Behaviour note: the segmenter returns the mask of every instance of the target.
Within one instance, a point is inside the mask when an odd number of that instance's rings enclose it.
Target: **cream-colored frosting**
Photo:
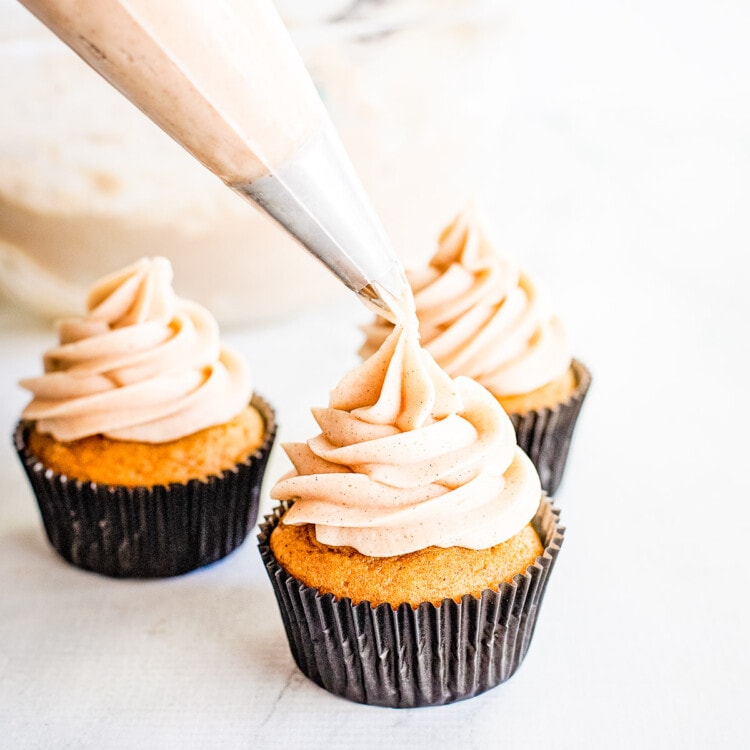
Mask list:
[[[3,77],[3,112],[0,123],[0,296],[52,318],[76,314],[84,292],[98,277],[133,262],[147,251],[170,257],[181,294],[207,307],[221,324],[287,315],[348,294],[341,284],[273,222],[222,183],[98,75],[17,0],[0,0],[0,68],[14,72]],[[508,69],[505,40],[514,3],[479,0],[405,0],[383,3],[353,3],[349,0],[278,0],[279,7],[362,181],[394,244],[408,261],[425,257],[440,226],[435,217],[449,215],[467,185],[490,203],[497,185],[484,167],[503,145],[496,133],[513,98],[505,95],[516,80]],[[405,69],[422,82],[418,88],[402,86]],[[466,153],[465,132],[470,132],[478,148]],[[443,117],[446,99],[453,103],[453,117]],[[489,10],[477,21],[475,10],[480,5]],[[482,94],[490,89],[497,94],[488,99]]]
[[[20,384],[34,394],[22,417],[35,421],[36,429],[63,442],[101,433],[118,440],[160,443],[183,437],[204,428],[228,421],[248,405],[252,392],[248,370],[241,358],[220,343],[218,326],[212,315],[200,305],[177,298],[172,288],[172,269],[168,260],[158,257],[141,261],[94,284],[87,299],[87,316],[58,321],[59,344],[44,354],[44,376],[22,380]]]
[[[323,433],[305,443],[291,443],[284,446],[294,468],[271,489],[273,499],[296,501],[284,518],[285,524],[315,523],[317,540],[325,544],[352,547],[369,556],[393,556],[432,546],[484,549],[508,539],[525,526],[534,515],[541,497],[540,480],[530,460],[517,446],[511,420],[488,391],[468,377],[450,378],[420,346],[415,326],[396,326],[376,353],[346,376],[331,393],[329,407],[313,409],[313,414]]]
[[[512,259],[497,252],[490,242],[475,210],[468,208],[459,214],[440,236],[438,250],[426,267],[407,270],[407,276],[414,293],[422,344],[451,376],[464,375],[474,378],[498,397],[530,392],[562,376],[570,365],[571,353],[568,336],[560,320],[553,312],[548,292]],[[393,328],[385,319],[365,328],[368,338],[360,352],[365,356],[371,355]]]

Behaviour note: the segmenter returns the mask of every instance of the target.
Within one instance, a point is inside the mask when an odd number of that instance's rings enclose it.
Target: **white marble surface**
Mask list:
[[[594,379],[558,499],[568,531],[527,659],[511,681],[476,699],[448,707],[397,711],[349,704],[322,691],[304,678],[293,665],[253,537],[226,561],[176,580],[145,582],[110,581],[72,568],[57,558],[46,542],[32,497],[11,447],[10,433],[26,398],[16,379],[36,372],[52,333],[6,306],[0,318],[0,461],[0,746],[11,748],[342,748],[357,747],[690,748],[750,746],[747,574],[744,551],[750,518],[747,476],[749,271],[747,206],[750,199],[750,7],[743,2],[538,2],[521,6],[505,40],[518,84],[503,133],[504,159],[495,168],[500,201],[493,207],[501,240],[548,282]],[[226,335],[253,363],[258,389],[277,406],[283,440],[312,434],[308,406],[325,402],[328,390],[353,363],[359,338],[353,324],[366,318],[352,297],[308,316]],[[267,476],[275,479],[287,464],[276,449]]]

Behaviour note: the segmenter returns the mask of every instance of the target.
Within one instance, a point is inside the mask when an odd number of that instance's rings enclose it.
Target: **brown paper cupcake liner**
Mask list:
[[[577,387],[568,401],[553,408],[546,408],[523,413],[508,413],[516,432],[518,445],[528,454],[538,471],[543,489],[550,495],[554,495],[562,479],[574,430],[582,405],[591,383],[591,376],[587,368],[579,361],[573,360],[572,364],[577,380]]]
[[[28,450],[27,441],[30,425],[22,420],[16,428],[14,443],[37,499],[46,533],[52,546],[71,564],[106,576],[144,578],[176,576],[212,563],[228,555],[245,540],[257,519],[261,483],[276,431],[275,415],[271,406],[256,393],[251,402],[263,417],[266,427],[263,443],[256,451],[234,467],[204,481],[192,480],[184,484],[129,487],[76,480],[47,468]]]
[[[471,698],[507,680],[517,670],[527,653],[549,576],[563,540],[564,528],[559,525],[559,511],[544,497],[532,522],[542,541],[545,550],[524,574],[515,575],[512,583],[502,583],[497,591],[487,589],[479,598],[466,594],[459,603],[447,598],[438,606],[423,601],[415,610],[406,602],[394,610],[387,602],[374,608],[367,601],[354,605],[350,599],[324,595],[288,574],[277,562],[270,548],[270,535],[291,503],[281,503],[260,527],[259,548],[274,590],[293,657],[300,670],[312,681],[332,693],[356,702],[398,708],[440,705]]]

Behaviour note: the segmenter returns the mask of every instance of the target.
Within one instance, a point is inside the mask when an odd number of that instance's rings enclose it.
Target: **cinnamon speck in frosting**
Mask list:
[[[312,409],[322,433],[304,443],[289,443],[284,446],[294,468],[277,482],[270,494],[275,499],[296,501],[282,519],[285,524],[314,524],[316,537],[322,544],[351,547],[366,555],[377,557],[399,555],[430,546],[484,549],[505,541],[522,529],[535,514],[541,497],[540,479],[527,456],[517,447],[512,423],[494,397],[478,383],[466,377],[450,378],[420,346],[415,328],[396,326],[375,354],[344,377],[331,394],[328,408]]]

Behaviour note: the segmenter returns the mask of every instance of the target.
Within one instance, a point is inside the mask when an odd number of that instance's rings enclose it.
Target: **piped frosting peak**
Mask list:
[[[530,392],[562,376],[572,361],[568,334],[553,311],[548,291],[519,267],[513,259],[497,252],[490,241],[476,211],[471,207],[456,216],[440,235],[437,251],[427,266],[407,270],[407,277],[413,290],[422,344],[452,377],[461,374],[475,378],[498,397]],[[366,357],[377,349],[393,326],[387,321],[381,319],[366,328],[367,339],[360,353]]]
[[[541,496],[539,478],[529,459],[517,447],[512,423],[494,398],[483,387],[466,377],[450,378],[420,346],[415,327],[397,325],[376,353],[344,377],[331,394],[329,406],[312,410],[322,433],[304,443],[292,443],[284,446],[294,468],[275,485],[270,495],[277,500],[295,500],[283,522],[315,524],[317,539],[324,544],[352,547],[369,556],[393,556],[432,546],[461,546],[478,549],[490,547],[513,536],[533,517]]]
[[[22,386],[32,392],[33,398],[22,414],[24,418],[35,421],[36,429],[65,442],[100,433],[114,439],[158,443],[167,442],[233,418],[248,404],[252,391],[247,367],[235,353],[220,343],[217,321],[202,306],[177,298],[172,288],[172,268],[167,258],[144,258],[128,268],[104,278],[93,286],[87,298],[87,315],[58,321],[59,344],[44,355],[44,375],[20,381]]]

